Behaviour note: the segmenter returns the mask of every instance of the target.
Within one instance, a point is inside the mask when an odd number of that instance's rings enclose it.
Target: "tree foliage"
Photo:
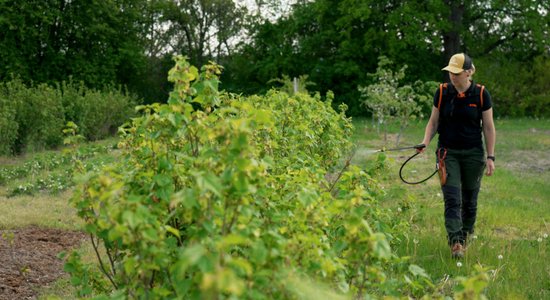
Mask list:
[[[524,116],[539,117],[548,117],[550,114],[550,94],[547,92],[550,87],[550,74],[548,71],[550,67],[550,58],[546,56],[538,56],[533,61],[526,63],[510,60],[504,57],[502,58],[495,57],[480,59],[475,63],[484,71],[477,74],[475,79],[489,87],[497,116],[509,116],[520,117]]]
[[[236,35],[241,34],[247,12],[245,8],[241,6],[237,6],[235,2],[230,0],[202,0],[182,1],[179,0],[175,1],[161,1],[161,11],[162,15],[160,21],[168,27],[162,33],[169,38],[162,39],[168,43],[163,46],[169,47],[168,52],[187,55],[192,63],[199,65],[203,65],[207,60],[221,57],[232,54],[233,49],[232,40]]]
[[[512,82],[513,86],[501,93],[486,84],[505,113],[524,114],[535,111],[547,114],[538,102],[546,98],[538,92],[534,93],[525,109],[516,110],[509,105],[522,101],[523,95],[516,92],[522,89],[537,90],[528,71],[547,64],[550,54],[549,45],[550,3],[543,0],[422,1],[326,0],[284,2],[277,0],[254,0],[257,9],[247,9],[241,1],[219,0],[110,0],[106,1],[32,0],[0,1],[0,79],[5,81],[17,76],[25,82],[56,83],[71,78],[96,88],[112,83],[126,85],[130,91],[143,97],[146,103],[165,102],[172,87],[165,75],[170,67],[172,54],[186,54],[194,64],[201,65],[212,59],[227,67],[221,79],[223,89],[246,94],[263,93],[270,89],[270,79],[306,75],[322,95],[331,90],[335,92],[335,104],[344,103],[349,107],[348,115],[364,114],[357,86],[372,83],[366,74],[375,72],[379,56],[383,55],[395,62],[395,71],[402,65],[410,66],[405,81],[411,84],[417,80],[447,80],[440,70],[452,54],[463,51],[485,64],[478,66],[478,74],[490,83],[499,81],[493,70],[504,64],[526,66],[522,79]],[[491,76],[483,76],[484,67]]]
[[[445,1],[366,1],[348,0],[342,1],[319,0],[298,2],[290,14],[275,21],[258,24],[254,29],[252,43],[248,44],[227,66],[228,74],[225,80],[230,88],[243,92],[260,91],[268,80],[286,74],[294,76],[306,73],[320,91],[335,90],[336,102],[345,102],[350,108],[349,113],[353,115],[362,114],[358,92],[354,87],[374,82],[366,74],[376,71],[377,57],[383,55],[394,61],[396,66],[408,65],[410,71],[404,80],[412,85],[416,80],[427,81],[438,81],[445,80],[446,73],[439,71],[453,53],[467,52],[477,61],[493,62],[489,65],[478,65],[478,75],[484,72],[483,66],[493,70],[507,60],[530,66],[548,61],[550,38],[548,30],[550,5],[547,1]],[[521,96],[508,93],[496,94],[492,88],[496,103],[502,103],[504,111],[514,110],[507,105],[520,101]],[[526,76],[522,81],[526,89],[536,89]],[[491,77],[489,82],[499,81],[496,74]],[[519,89],[519,82],[512,85]]]
[[[146,1],[137,0],[83,1],[51,0],[42,1],[30,0],[0,1],[0,79],[10,79],[11,74],[15,74],[26,82],[33,82],[53,83],[67,80],[71,77],[78,81],[84,81],[89,87],[99,87],[110,83],[134,84],[139,76],[144,57],[142,53],[143,45],[140,39],[142,31],[140,10]]]

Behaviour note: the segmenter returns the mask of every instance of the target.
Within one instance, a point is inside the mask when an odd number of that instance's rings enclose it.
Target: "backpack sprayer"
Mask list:
[[[437,159],[436,169],[433,173],[426,178],[420,181],[415,182],[411,182],[404,179],[402,175],[403,168],[406,164],[421,152],[417,152],[406,160],[401,166],[399,172],[399,177],[404,183],[413,185],[422,183],[426,181],[432,177],[437,173],[439,173],[441,185],[445,185],[447,175],[444,161],[447,153],[447,149],[441,148],[437,150],[438,161]],[[403,150],[414,149],[419,150],[424,148],[427,146],[424,144],[418,144],[418,145],[396,148],[389,148],[391,149],[382,148],[374,152],[402,151]]]

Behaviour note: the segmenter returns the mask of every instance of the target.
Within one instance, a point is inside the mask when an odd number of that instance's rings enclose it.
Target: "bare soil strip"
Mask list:
[[[61,252],[69,250],[79,245],[85,237],[84,233],[80,232],[55,229],[49,229],[34,227],[11,230],[0,230],[0,300],[9,299],[32,299],[36,298],[36,289],[42,286],[48,285],[63,275],[63,261],[56,256]]]

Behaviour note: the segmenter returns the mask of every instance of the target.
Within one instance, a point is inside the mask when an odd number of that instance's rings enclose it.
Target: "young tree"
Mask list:
[[[361,98],[365,107],[371,112],[379,131],[379,126],[383,126],[384,136],[384,141],[387,142],[387,128],[390,123],[397,123],[399,126],[399,130],[396,140],[396,147],[399,146],[401,136],[405,128],[409,125],[412,120],[423,117],[423,107],[430,104],[429,87],[435,88],[436,83],[416,81],[414,85],[402,85],[402,81],[405,76],[406,65],[402,67],[396,72],[391,70],[392,61],[382,55],[379,59],[379,64],[376,73],[368,75],[373,78],[375,83],[369,85],[365,87],[359,86],[358,88],[361,94]]]

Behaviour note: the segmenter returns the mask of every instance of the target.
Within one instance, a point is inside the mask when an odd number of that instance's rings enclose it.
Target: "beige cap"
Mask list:
[[[464,70],[468,70],[472,68],[473,64],[471,58],[467,55],[463,53],[453,55],[450,59],[449,64],[445,68],[441,69],[449,72],[457,74],[463,72]]]

